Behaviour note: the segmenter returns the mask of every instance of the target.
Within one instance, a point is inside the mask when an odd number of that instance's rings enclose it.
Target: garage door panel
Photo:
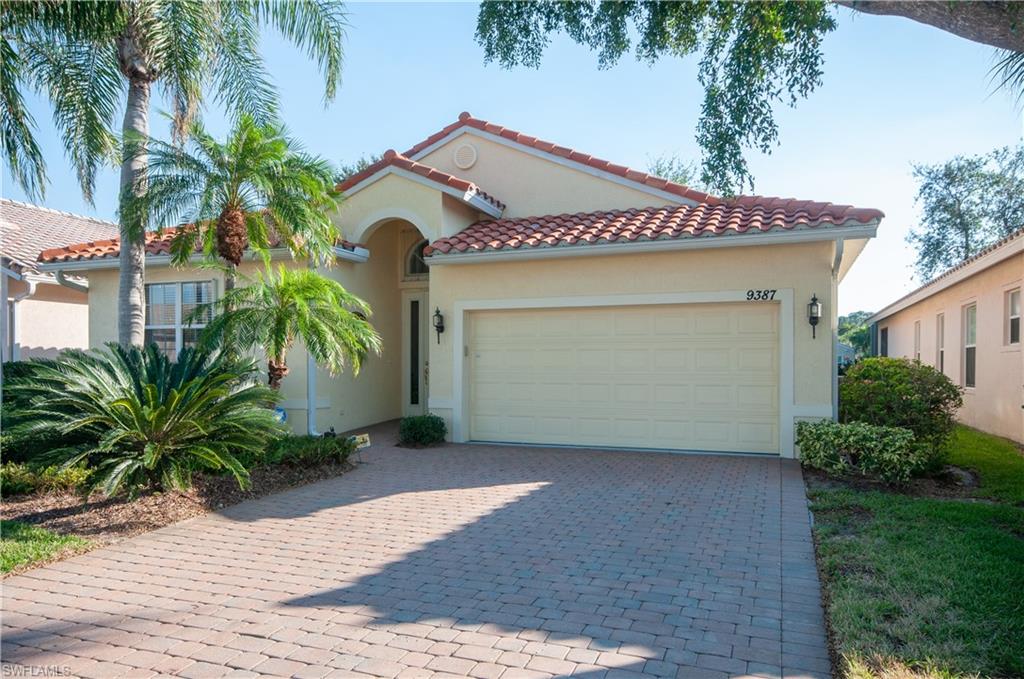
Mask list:
[[[778,387],[777,304],[714,304],[475,312],[469,316],[469,435],[473,440],[628,447],[764,452],[778,453]]]

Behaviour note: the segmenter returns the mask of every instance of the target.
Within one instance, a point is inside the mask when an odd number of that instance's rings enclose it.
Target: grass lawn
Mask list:
[[[1024,677],[1024,509],[1007,505],[919,498],[883,492],[842,489],[811,490],[820,567],[828,595],[828,611],[836,649],[842,657],[842,670],[850,677]]]
[[[980,486],[974,495],[1015,503],[1024,503],[1024,456],[1016,443],[959,425],[953,438],[949,462],[957,466],[974,470],[980,478]]]
[[[73,536],[60,535],[31,525],[13,521],[0,521],[0,572],[7,573],[19,567],[32,563],[47,560],[63,552],[83,548],[89,544],[86,540]]]

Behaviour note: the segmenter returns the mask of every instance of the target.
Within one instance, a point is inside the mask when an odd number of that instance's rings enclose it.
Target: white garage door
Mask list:
[[[560,444],[633,448],[778,453],[778,304],[737,303],[483,311],[470,314],[469,344],[469,438],[479,441]]]

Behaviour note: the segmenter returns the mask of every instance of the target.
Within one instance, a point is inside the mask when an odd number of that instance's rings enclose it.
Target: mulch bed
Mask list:
[[[36,525],[56,533],[77,535],[90,541],[91,549],[251,499],[343,474],[355,467],[347,463],[327,463],[312,467],[281,465],[258,468],[251,471],[251,489],[243,491],[232,477],[196,475],[194,488],[186,492],[147,492],[130,501],[123,497],[107,498],[97,494],[86,499],[75,493],[50,493],[4,498],[0,506],[0,518]]]
[[[838,478],[816,469],[804,468],[803,473],[805,481],[809,489],[822,489],[849,488],[866,491],[882,491],[917,497],[943,499],[956,499],[984,503],[993,503],[990,499],[974,497],[973,492],[978,484],[977,476],[972,471],[948,465],[935,476],[915,478],[905,485],[897,486],[876,480],[853,476]]]

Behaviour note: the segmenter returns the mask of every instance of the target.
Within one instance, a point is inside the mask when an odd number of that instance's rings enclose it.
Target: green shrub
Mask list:
[[[282,437],[271,444],[268,449],[264,462],[268,464],[285,464],[295,466],[317,465],[330,462],[335,463],[345,462],[355,449],[354,441],[347,437],[334,437],[296,436],[291,435]]]
[[[933,469],[941,465],[947,452],[947,445],[954,430],[956,412],[962,405],[962,390],[942,373],[927,365],[906,359],[877,357],[864,359],[848,369],[841,382],[839,415],[842,422],[862,422],[874,425],[906,428],[913,432],[917,443],[927,458],[926,467]]]
[[[55,465],[37,470],[26,464],[14,463],[5,463],[0,466],[0,495],[7,497],[41,491],[70,491],[86,486],[91,472],[82,465],[67,468]]]
[[[27,465],[15,463],[5,463],[0,466],[0,496],[7,497],[31,493],[36,489],[36,480],[35,475]]]
[[[35,366],[31,378],[10,386],[15,396],[29,403],[10,433],[27,437],[50,427],[68,439],[42,459],[66,468],[84,464],[93,470],[85,490],[98,489],[110,496],[124,489],[131,495],[145,488],[179,489],[190,487],[193,471],[228,471],[245,488],[249,474],[236,455],[260,453],[282,431],[270,408],[278,397],[277,393],[256,383],[260,371],[252,360],[185,348],[174,363],[153,345],[144,350],[122,348],[112,343],[107,349],[90,353],[71,351],[58,360]]]
[[[428,446],[437,444],[444,441],[447,431],[444,420],[437,415],[429,414],[404,418],[400,421],[399,430],[399,444],[409,446]]]
[[[51,427],[26,432],[16,433],[19,424],[25,420],[29,404],[27,396],[15,387],[22,383],[31,383],[34,372],[41,366],[53,365],[56,359],[32,359],[31,361],[9,362],[3,365],[4,385],[0,410],[0,451],[5,462],[25,462],[37,466],[39,460],[54,450],[69,444],[86,442],[87,438],[81,434],[67,435]]]
[[[817,422],[799,422],[797,428],[797,443],[800,448],[800,459],[804,465],[822,470],[832,474],[856,474],[879,479],[891,483],[904,483],[927,467],[929,458],[922,446],[916,445],[913,432],[906,428],[877,426],[858,422],[844,424],[825,420]]]

